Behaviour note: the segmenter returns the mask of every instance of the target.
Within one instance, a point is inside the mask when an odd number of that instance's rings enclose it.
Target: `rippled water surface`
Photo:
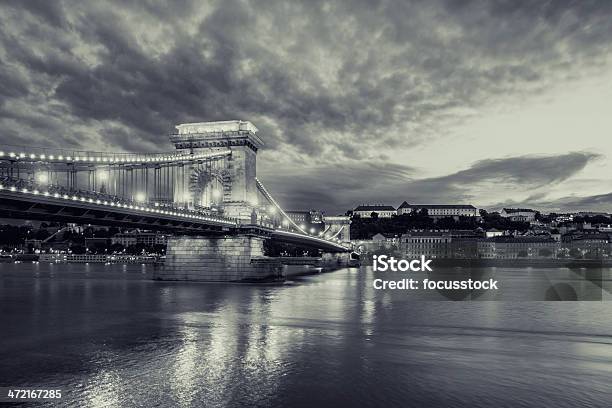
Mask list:
[[[341,407],[345,406],[386,407],[546,407],[612,407],[612,304],[608,301],[550,302],[521,301],[509,293],[498,301],[449,302],[424,300],[417,292],[372,290],[373,271],[350,269],[296,279],[283,285],[253,285],[152,282],[150,266],[0,264],[0,386],[44,386],[64,389],[63,406],[85,407],[180,406]],[[514,293],[532,291],[534,270],[498,270],[496,274],[505,273]],[[561,279],[569,278],[560,270]]]

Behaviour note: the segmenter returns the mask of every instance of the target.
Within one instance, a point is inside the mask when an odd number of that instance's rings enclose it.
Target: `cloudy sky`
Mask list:
[[[163,151],[171,148],[166,137],[176,123],[236,119],[252,120],[267,146],[258,155],[258,175],[286,209],[319,208],[335,214],[362,203],[470,203],[483,208],[498,208],[503,205],[528,205],[543,209],[612,210],[612,2],[608,1],[329,1],[186,1],[161,2],[7,1],[0,2],[0,143],[114,151]]]

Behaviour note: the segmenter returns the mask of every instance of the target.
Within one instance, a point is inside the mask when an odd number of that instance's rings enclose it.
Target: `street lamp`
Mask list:
[[[138,202],[145,202],[146,200],[146,195],[142,192],[138,192],[135,196],[135,200]]]
[[[40,184],[47,184],[49,179],[48,174],[44,172],[41,172],[36,175],[36,181]]]

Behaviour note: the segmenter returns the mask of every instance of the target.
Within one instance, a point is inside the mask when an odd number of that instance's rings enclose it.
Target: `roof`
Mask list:
[[[229,131],[249,131],[255,133],[259,130],[249,121],[237,120],[231,120],[227,121],[200,122],[194,123],[184,123],[175,126],[179,134],[202,133],[231,132]]]
[[[451,236],[456,237],[471,237],[476,236],[480,237],[482,235],[472,230],[449,230]]]
[[[353,210],[356,211],[395,211],[397,210],[393,207],[388,205],[360,205]]]
[[[507,213],[526,212],[531,212],[535,213],[536,211],[532,209],[518,208],[503,208],[503,212],[504,211]]]
[[[473,205],[457,204],[413,204],[411,205],[404,201],[400,207],[401,208],[425,208],[448,209],[477,209]]]
[[[489,238],[485,240],[489,242],[504,243],[536,243],[547,242],[552,243],[557,242],[553,239],[548,237],[526,236],[517,237],[511,236],[499,236],[495,237]]]
[[[598,232],[588,233],[574,231],[564,235],[563,236],[564,239],[570,239],[575,241],[578,240],[591,240],[595,239],[600,240],[604,240],[609,241],[609,235],[605,233]]]
[[[406,231],[406,233],[402,234],[402,237],[415,236],[422,236],[426,237],[437,236],[449,236],[449,238],[451,234],[450,234],[449,230],[408,230],[410,231]]]

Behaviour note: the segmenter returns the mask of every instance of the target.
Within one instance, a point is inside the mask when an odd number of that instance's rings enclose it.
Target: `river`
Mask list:
[[[445,301],[445,297],[407,291],[373,290],[374,274],[370,268],[350,269],[297,278],[283,284],[212,284],[153,281],[151,265],[0,264],[0,386],[34,386],[63,389],[62,406],[85,407],[244,407],[426,407],[610,407],[612,403],[612,305],[608,300],[564,302],[536,301],[535,286],[541,295],[548,285],[534,286],[534,282],[549,282],[556,273],[558,280],[580,281],[564,270],[494,270],[505,290],[492,301],[491,295],[475,296],[473,301]],[[610,270],[605,270],[603,283],[609,285]],[[57,406],[61,404],[44,403],[36,406]]]

